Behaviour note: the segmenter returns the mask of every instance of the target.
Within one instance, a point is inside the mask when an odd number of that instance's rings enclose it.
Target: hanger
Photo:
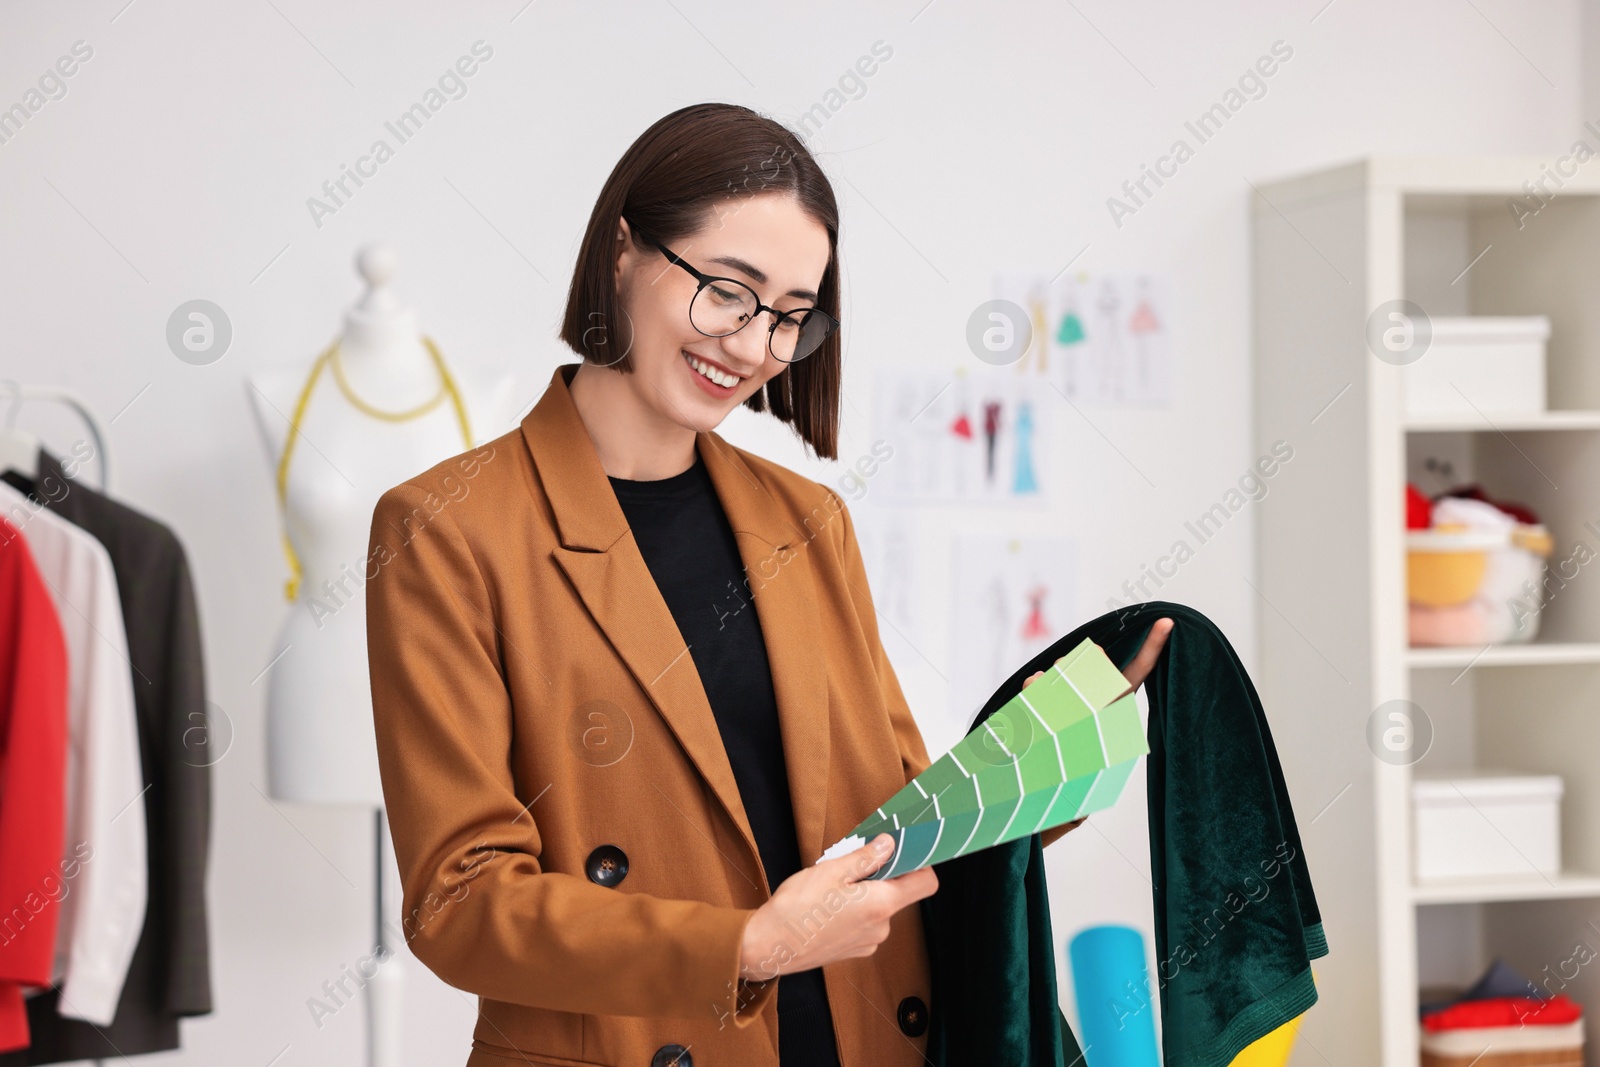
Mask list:
[[[71,407],[85,423],[93,440],[100,471],[100,491],[105,492],[109,485],[109,464],[103,429],[90,407],[74,394],[66,390],[25,386],[13,379],[4,379],[0,384],[12,396],[4,425],[0,427],[0,471],[14,469],[32,478],[37,477],[39,452],[42,445],[38,438],[26,430],[15,426],[17,412],[25,400],[58,402]]]

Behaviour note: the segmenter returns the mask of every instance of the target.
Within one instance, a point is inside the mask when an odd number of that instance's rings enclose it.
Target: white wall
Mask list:
[[[1078,621],[1092,616],[1250,466],[1248,184],[1368,153],[1553,153],[1569,144],[1585,116],[1581,42],[1593,29],[1574,0],[1525,7],[1505,0],[1151,3],[809,3],[770,7],[685,0],[630,3],[233,3],[103,0],[85,5],[8,4],[0,39],[0,106],[9,106],[78,39],[95,54],[0,152],[0,375],[77,389],[109,420],[116,495],[173,525],[192,554],[204,618],[211,696],[232,718],[238,737],[217,770],[212,892],[218,1012],[185,1025],[185,1052],[149,1058],[159,1064],[267,1063],[361,1063],[362,1009],[353,1006],[317,1029],[305,1001],[368,949],[371,827],[361,813],[266,804],[261,683],[285,605],[271,471],[247,415],[243,376],[270,366],[307,363],[330,340],[357,288],[349,263],[357,245],[382,236],[404,256],[398,286],[450,360],[515,369],[532,404],[555,364],[574,358],[553,339],[572,259],[596,191],[623,148],[654,119],[690,101],[725,98],[794,122],[880,39],[894,54],[811,140],[843,203],[849,397],[841,454],[847,462],[869,449],[869,368],[875,363],[962,359],[964,322],[1000,267],[1060,269],[1087,244],[1084,268],[1151,267],[1172,277],[1180,341],[1175,404],[1167,410],[1052,410],[1059,453],[1078,468],[1046,515],[927,511],[919,563],[935,613],[931,635],[949,628],[947,531],[1066,532],[1079,540]],[[1120,806],[1050,849],[1057,943],[1088,923],[1123,920],[1150,930],[1142,778]],[[478,39],[495,50],[468,87],[319,229],[304,203]],[[1280,39],[1294,50],[1267,85],[1135,215],[1116,227],[1104,203]],[[1233,522],[1157,594],[1204,609],[1253,661],[1252,527]],[[474,1006],[408,959],[407,1064],[462,1062]],[[180,364],[163,342],[167,315],[196,296],[220,303],[234,322],[233,350],[209,368]],[[938,636],[891,652],[936,753],[956,740],[936,664],[953,654]],[[723,427],[729,438],[831,482],[838,469],[806,463],[792,439],[738,415]],[[1323,796],[1294,795],[1313,872],[1339,858],[1317,852]],[[1321,1029],[1313,1009],[1297,1063],[1368,1039]],[[72,423],[28,408],[24,420],[61,452],[79,433]],[[1293,716],[1277,708],[1273,732],[1285,748],[1297,742]]]

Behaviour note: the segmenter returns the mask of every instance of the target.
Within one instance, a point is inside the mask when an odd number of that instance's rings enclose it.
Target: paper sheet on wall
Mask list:
[[[1076,591],[1078,550],[1074,537],[1056,534],[965,533],[953,538],[951,575],[953,611],[950,618],[951,648],[961,652],[951,661],[949,694],[951,719],[965,727],[1018,663],[1031,659],[1072,628],[1066,621],[1078,615]]]
[[[993,288],[995,298],[1017,304],[1031,341],[1014,365],[1015,371],[1054,383],[1068,400],[1093,406],[1167,406],[1172,398],[1172,331],[1169,319],[1170,299],[1165,277],[1147,271],[1079,271],[1053,278],[1013,271],[995,274]]]
[[[1061,400],[1046,384],[1019,376],[1010,369],[977,365],[935,369],[923,367],[878,366],[875,370],[872,414],[873,435],[894,447],[893,458],[874,479],[874,489],[887,502],[974,502],[1044,506],[1044,489],[1049,483],[1048,411]]]
[[[915,579],[918,557],[919,525],[914,516],[899,508],[878,508],[851,499],[849,503],[875,609],[888,625],[880,625],[880,636],[891,661],[897,664],[910,662],[924,642],[925,593]]]
[[[1092,640],[1086,639],[1030,684],[821,855],[824,860],[844,855],[885,832],[894,838],[893,855],[865,881],[887,878],[1046,830],[1111,806],[1120,795],[1137,759],[1149,752],[1134,693],[1121,672]]]

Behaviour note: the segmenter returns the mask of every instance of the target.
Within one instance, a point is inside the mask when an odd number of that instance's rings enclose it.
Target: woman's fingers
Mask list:
[[[1142,684],[1157,660],[1175,623],[1170,617],[1164,617],[1157,620],[1152,626],[1138,654],[1126,670],[1122,672],[1134,689]],[[1030,685],[1043,675],[1044,671],[1036,671],[1025,680],[1024,687]]]
[[[932,866],[925,866],[898,876],[878,881],[877,885],[895,893],[892,905],[892,910],[897,911],[909,904],[933,894],[938,889],[938,878]]]
[[[1123,673],[1134,689],[1142,684],[1157,660],[1174,623],[1171,618],[1160,618],[1152,626],[1136,658]]]

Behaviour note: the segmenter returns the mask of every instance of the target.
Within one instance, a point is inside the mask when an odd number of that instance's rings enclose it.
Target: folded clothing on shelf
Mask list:
[[[1497,958],[1470,990],[1446,1002],[1423,1005],[1421,1016],[1421,1067],[1583,1067],[1584,1033],[1581,1006],[1565,995],[1548,993]]]
[[[1535,1028],[1566,1025],[1582,1019],[1582,1009],[1573,1001],[1561,993],[1547,998],[1508,996],[1462,1001],[1424,1016],[1422,1026],[1429,1032],[1506,1027]]]
[[[1538,987],[1530,980],[1507,965],[1497,957],[1473,986],[1465,991],[1431,1000],[1424,998],[1420,1006],[1419,1018],[1423,1017],[1458,1003],[1502,997],[1520,997],[1544,999],[1550,995]]]
[[[1585,1041],[1581,1006],[1562,994],[1548,997],[1502,996],[1460,1001],[1425,1015],[1422,1020],[1421,1067],[1582,1067]]]

